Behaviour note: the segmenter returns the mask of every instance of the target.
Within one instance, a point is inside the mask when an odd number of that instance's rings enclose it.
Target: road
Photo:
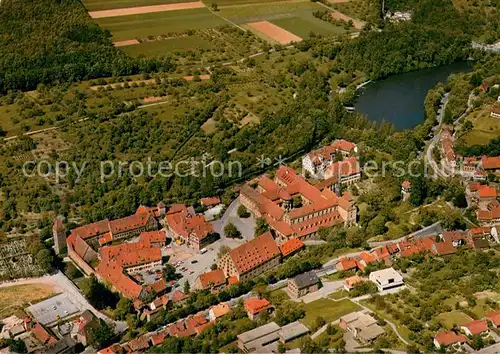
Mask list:
[[[435,160],[433,155],[433,151],[436,145],[440,139],[441,127],[440,127],[438,131],[431,140],[428,148],[426,154],[426,161],[431,167],[434,172],[433,177],[436,178],[436,173],[440,177],[446,178],[447,176],[441,169]],[[449,101],[449,93],[446,93],[443,97],[440,108],[438,111],[438,116],[437,118],[439,126],[441,126],[443,120],[445,110],[447,105]]]

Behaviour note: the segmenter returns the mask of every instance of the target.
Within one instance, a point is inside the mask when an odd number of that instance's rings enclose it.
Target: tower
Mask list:
[[[63,223],[63,217],[61,216],[57,216],[54,221],[53,228],[53,235],[55,252],[58,256],[66,247],[66,234]]]

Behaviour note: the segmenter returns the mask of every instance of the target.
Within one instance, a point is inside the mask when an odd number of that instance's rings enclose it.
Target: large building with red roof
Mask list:
[[[203,215],[197,215],[192,207],[187,207],[182,204],[174,204],[168,211],[165,218],[168,229],[174,239],[184,243],[189,247],[198,251],[217,239],[217,235],[211,223],[208,222]]]
[[[221,258],[218,263],[218,269],[222,269],[226,277],[237,277],[238,281],[245,281],[258,276],[268,270],[272,269],[280,263],[281,257],[281,251],[269,231],[259,236],[236,248],[232,249]]]
[[[256,190],[249,185],[244,185],[240,192],[240,202],[257,217],[263,217],[271,228],[275,231],[277,241],[281,243],[291,238],[307,239],[314,238],[320,228],[330,227],[336,224],[351,224],[356,222],[357,210],[353,200],[349,193],[339,196],[326,187],[322,189],[312,185],[299,175],[291,168],[283,166],[276,172],[274,180],[264,175],[259,178]],[[301,199],[301,205],[294,208],[294,200]]]
[[[147,297],[147,291],[146,286],[139,284],[132,276],[140,272],[147,271],[162,265],[162,256],[160,247],[152,246],[150,233],[141,234],[139,242],[125,243],[119,245],[105,246],[99,249],[99,263],[96,269],[97,276],[102,280],[110,284],[114,290],[133,300]],[[149,289],[154,287],[147,287]]]
[[[97,259],[97,252],[101,246],[120,240],[137,236],[145,231],[157,230],[158,223],[155,217],[155,212],[159,214],[160,207],[152,208],[141,206],[134,215],[119,219],[113,220],[106,219],[79,227],[72,230],[66,241],[68,253],[69,257],[87,274],[92,274],[95,270],[88,264]]]
[[[345,159],[353,153],[357,153],[357,148],[355,144],[342,139],[334,141],[331,145],[324,146],[319,149],[312,151],[303,157],[302,162],[302,168],[312,176],[322,177],[325,170],[335,162],[335,154],[340,154]]]

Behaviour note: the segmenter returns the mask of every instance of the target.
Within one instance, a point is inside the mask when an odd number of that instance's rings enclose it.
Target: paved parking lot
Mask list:
[[[74,304],[66,294],[61,294],[28,307],[27,310],[29,312],[33,315],[36,321],[41,323],[45,325],[49,325],[54,323],[62,319],[78,313],[79,311],[78,307]]]

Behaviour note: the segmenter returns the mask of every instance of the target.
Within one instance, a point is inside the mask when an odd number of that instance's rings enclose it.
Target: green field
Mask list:
[[[328,299],[323,298],[304,305],[304,308],[306,312],[306,316],[300,321],[311,329],[317,317],[323,317],[326,322],[330,322],[334,321],[347,314],[355,311],[359,311],[360,307],[351,301],[346,299],[336,302]]]
[[[113,41],[127,40],[137,38],[144,38],[150,36],[156,36],[171,33],[176,33],[183,32],[190,29],[202,29],[214,27],[226,24],[226,22],[213,14],[206,8],[195,9],[161,12],[137,15],[122,16],[106,18],[96,19],[96,21],[101,27],[109,30],[113,36]]]
[[[268,20],[277,20],[283,18],[292,17],[302,10],[312,9],[315,10],[322,9],[321,5],[308,1],[302,1],[300,2],[280,2],[239,6],[234,6],[220,7],[219,13],[224,17],[237,23],[244,23]]]
[[[467,146],[478,145],[483,145],[488,144],[490,140],[497,138],[500,134],[500,119],[489,116],[489,113],[487,113],[473,121],[473,129],[465,135],[463,139],[464,139]]]
[[[136,56],[143,55],[148,57],[151,56],[156,56],[176,51],[181,51],[205,49],[213,49],[215,46],[211,42],[196,35],[191,36],[149,42],[145,42],[140,44],[121,47],[123,51],[132,56]]]
[[[82,0],[82,2],[88,11],[97,11],[115,9],[132,7],[147,6],[176,3],[191,2],[196,0]]]
[[[455,324],[459,326],[463,325],[473,320],[472,318],[459,311],[450,311],[452,312],[442,313],[440,314],[436,317],[446,328],[451,329],[453,326]]]
[[[216,0],[215,2],[219,7],[223,6],[234,5],[240,5],[255,4],[266,3],[270,3],[277,2],[274,0]],[[207,6],[212,3],[206,2],[206,3]]]
[[[311,33],[327,36],[334,34],[341,34],[347,32],[341,27],[335,26],[332,24],[321,20],[314,17],[310,11],[305,11],[297,16],[272,20],[270,22],[302,38],[308,38]]]

